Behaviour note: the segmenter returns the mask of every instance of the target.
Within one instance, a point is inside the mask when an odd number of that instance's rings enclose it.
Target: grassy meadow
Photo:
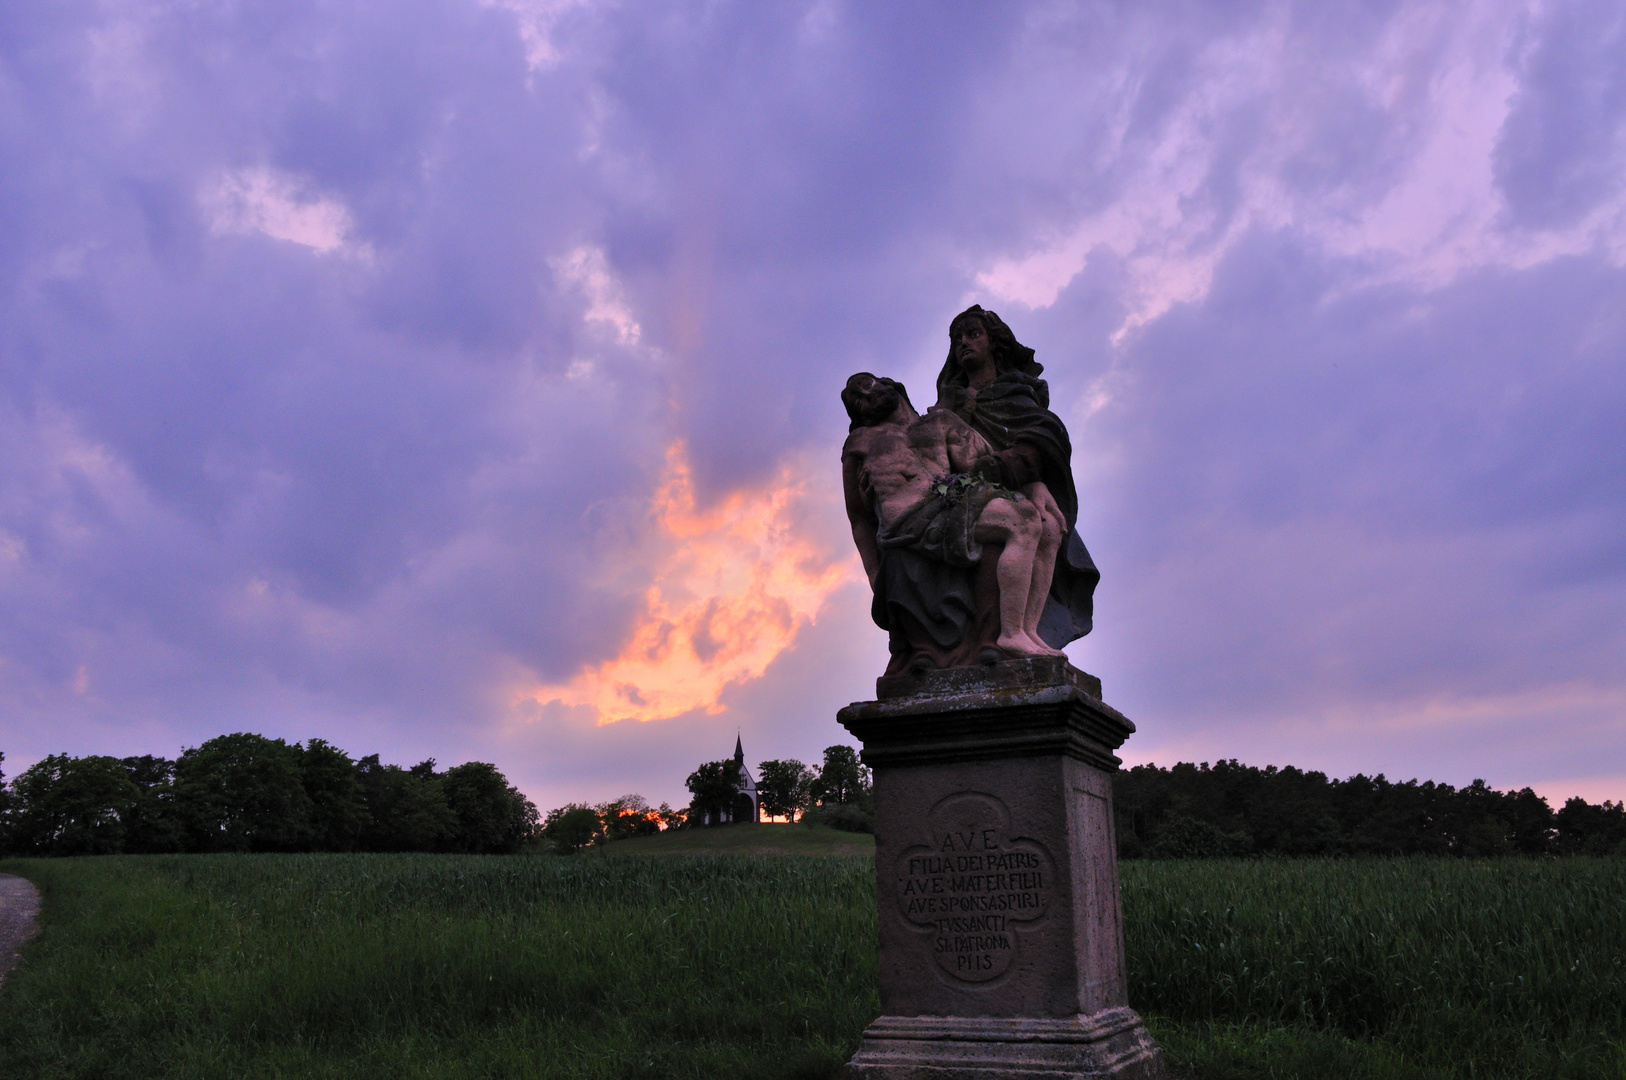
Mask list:
[[[408,855],[158,856],[0,862],[0,869],[30,877],[45,892],[44,929],[0,991],[0,1077],[148,1078],[235,1077],[831,1077],[876,1012],[872,860],[864,855],[685,854],[678,836],[571,858]],[[1534,1078],[1626,1078],[1626,860],[1130,862],[1124,867],[1126,932],[1133,998],[1181,1070],[1202,1080],[1299,1077]],[[832,848],[869,840],[786,828],[780,841]],[[717,844],[761,845],[767,840],[748,828],[717,830]]]
[[[1544,1080],[1626,1077],[1626,859],[1438,859],[1131,862],[1123,866],[1126,943],[1134,1007],[1159,1019],[1154,1032],[1179,1062],[1205,1080],[1248,1077],[1497,1078]]]

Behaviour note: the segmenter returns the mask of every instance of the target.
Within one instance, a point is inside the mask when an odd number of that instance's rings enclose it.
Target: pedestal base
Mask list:
[[[1135,728],[1100,699],[1100,683],[1057,657],[881,679],[876,701],[856,703],[841,711],[840,722],[863,742],[862,759],[874,770],[880,1017],[869,1029],[846,1074],[854,1080],[1002,1080],[1006,1078],[1115,1078],[1157,1080],[1164,1075],[1161,1055],[1127,1000],[1112,801],[1113,752]]]
[[[862,1045],[848,1065],[846,1076],[853,1080],[1064,1080],[1162,1080],[1164,1073],[1160,1053],[1135,1011],[1123,1006],[1073,1018],[880,1017],[866,1030]]]

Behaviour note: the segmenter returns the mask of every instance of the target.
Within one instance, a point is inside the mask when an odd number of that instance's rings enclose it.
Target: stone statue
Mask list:
[[[1011,657],[1063,654],[1039,641],[1035,634],[1061,532],[1036,500],[975,473],[976,463],[990,459],[993,450],[985,438],[951,410],[932,408],[924,418],[916,414],[901,384],[863,372],[851,378],[843,394],[854,421],[844,452],[845,488],[854,537],[873,587],[882,580],[882,567],[889,553],[906,550],[945,570],[940,603],[970,615],[972,605],[955,572],[975,567],[983,558],[983,544],[999,544],[995,574],[998,586],[999,632],[993,646]],[[939,631],[938,640],[961,634],[962,619],[921,608],[915,618],[928,632]]]
[[[1041,367],[996,314],[974,305],[951,321],[950,352],[938,380],[938,402],[921,418],[900,383],[863,372],[852,377],[841,395],[853,423],[843,451],[844,490],[853,533],[874,593],[871,617],[890,634],[888,675],[1038,656],[1061,656],[1060,647],[1090,631],[1097,571],[1074,529],[1077,507],[1066,428],[1051,411]]]
[[[1128,999],[1112,799],[1116,754],[1135,726],[1103,700],[1100,680],[1071,666],[1060,647],[1091,630],[1096,569],[1075,530],[1077,508],[1068,432],[1052,411],[1040,365],[996,314],[974,305],[950,323],[950,352],[937,382],[938,403],[920,416],[901,383],[864,372],[851,377],[841,395],[852,422],[843,451],[844,490],[853,535],[873,590],[872,617],[889,633],[890,661],[871,701],[854,702],[838,712],[838,721],[863,744],[861,758],[873,771],[879,1007],[843,1075],[850,1080],[991,1080],[1014,1076],[1060,1080],[1167,1080],[1162,1054]]]

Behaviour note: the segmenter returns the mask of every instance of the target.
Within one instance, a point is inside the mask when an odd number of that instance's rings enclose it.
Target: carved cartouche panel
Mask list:
[[[930,951],[941,970],[958,981],[977,983],[996,979],[1010,968],[1018,954],[1018,931],[1044,917],[1052,903],[1055,878],[1054,863],[1048,852],[1033,839],[1011,836],[1009,811],[1001,799],[982,792],[960,792],[940,800],[927,817],[927,842],[907,848],[895,862],[899,911],[908,922],[931,932]]]

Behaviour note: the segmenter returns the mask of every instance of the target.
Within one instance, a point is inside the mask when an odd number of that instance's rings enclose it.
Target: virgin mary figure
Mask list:
[[[1055,649],[1091,632],[1093,616],[1093,594],[1101,575],[1076,530],[1078,502],[1071,469],[1071,443],[1063,422],[1049,408],[1049,391],[1033,349],[1021,344],[1004,321],[994,312],[974,304],[950,321],[950,351],[937,380],[938,406],[952,409],[986,438],[995,452],[979,464],[977,472],[1009,488],[1030,494],[1046,513],[1056,515],[1063,534],[1050,575],[1049,588],[1034,598],[1038,638]]]

